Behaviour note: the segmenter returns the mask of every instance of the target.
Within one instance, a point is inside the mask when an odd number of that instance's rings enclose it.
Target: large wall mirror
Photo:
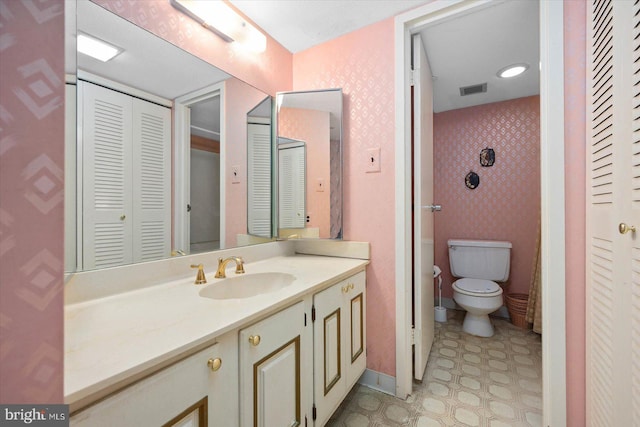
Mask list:
[[[250,124],[258,123],[271,142],[271,98],[255,88],[90,1],[77,1],[76,26],[70,25],[67,30],[67,73],[77,76],[67,78],[67,121],[65,239],[65,270],[69,272],[110,267],[197,252],[228,248],[270,241],[273,235],[271,182],[262,198],[271,202],[263,207],[262,217],[268,218],[268,225],[253,233],[249,230],[248,181],[250,175],[247,151]],[[76,34],[88,35],[115,45],[121,51],[113,60],[103,62],[76,52]]]
[[[343,234],[342,225],[342,114],[343,102],[341,89],[299,92],[281,92],[276,95],[277,138],[274,156],[277,160],[277,205],[274,209],[277,217],[278,236],[282,238],[320,238],[341,239]]]

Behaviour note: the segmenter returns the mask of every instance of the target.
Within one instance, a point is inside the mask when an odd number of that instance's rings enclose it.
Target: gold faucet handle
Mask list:
[[[207,283],[206,277],[204,272],[204,268],[203,264],[197,264],[199,265],[192,264],[191,267],[193,269],[197,268],[198,270],[196,278],[194,282],[194,284],[203,284]]]
[[[235,273],[237,274],[241,274],[245,273],[244,266],[244,260],[240,257],[236,257],[236,268]]]

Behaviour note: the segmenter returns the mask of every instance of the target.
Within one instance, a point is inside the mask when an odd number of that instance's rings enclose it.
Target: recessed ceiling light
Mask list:
[[[522,63],[510,65],[498,71],[497,75],[501,78],[509,78],[517,76],[525,72],[529,68],[529,64]]]
[[[85,34],[79,33],[77,39],[77,51],[86,55],[90,56],[103,62],[106,62],[112,59],[124,50],[118,48],[103,41],[87,35]]]

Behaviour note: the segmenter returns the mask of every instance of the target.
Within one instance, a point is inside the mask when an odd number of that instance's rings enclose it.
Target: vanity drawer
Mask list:
[[[71,418],[70,425],[79,427],[144,426],[197,426],[232,425],[237,424],[237,339],[234,333],[223,335],[217,343],[134,384],[81,411]]]

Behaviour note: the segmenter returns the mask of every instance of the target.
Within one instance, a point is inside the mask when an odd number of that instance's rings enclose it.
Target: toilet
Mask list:
[[[497,282],[504,282],[509,278],[510,264],[510,255],[512,243],[503,241],[473,240],[448,240],[450,268],[452,275],[458,279],[453,284],[453,297],[456,303],[466,310],[463,326],[463,330],[470,334],[482,337],[490,337],[495,333],[488,315],[497,310],[503,305],[503,290]]]

